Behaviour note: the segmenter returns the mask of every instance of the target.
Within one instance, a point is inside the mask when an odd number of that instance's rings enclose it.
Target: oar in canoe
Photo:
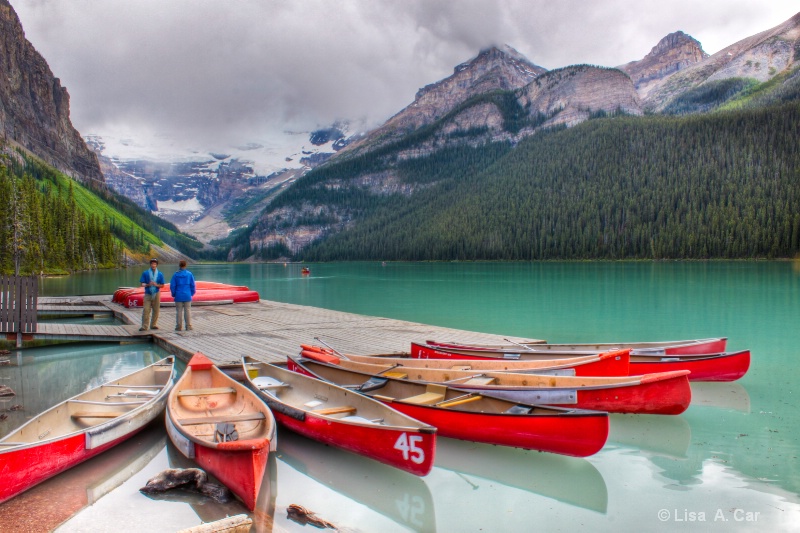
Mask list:
[[[288,357],[288,366],[290,370],[328,381],[372,397],[409,416],[436,427],[440,436],[499,445],[530,449],[581,457],[594,454],[602,448],[608,436],[608,413],[582,410],[528,405],[458,390],[443,385],[421,383],[355,372],[336,366]]]
[[[162,414],[173,382],[174,358],[168,357],[137,371],[72,397],[41,413],[0,440],[0,502],[5,501],[47,479],[76,465],[128,439],[144,428],[148,423]]]
[[[395,354],[364,356],[366,355],[338,354],[331,349],[310,345],[301,345],[302,351],[300,355],[324,362],[332,362],[338,359],[344,359],[358,362],[445,370],[504,371],[571,376],[627,376],[629,372],[630,350],[622,350],[582,356],[569,356],[563,359],[515,360],[480,358],[474,358],[466,360],[400,357]]]
[[[367,375],[383,375],[412,381],[444,384],[461,390],[484,394],[526,404],[542,404],[605,411],[615,413],[646,414],[679,414],[687,409],[691,400],[691,391],[687,377],[690,372],[686,370],[634,376],[609,376],[603,377],[581,376],[554,376],[531,373],[491,372],[478,372],[471,370],[443,370],[371,364],[338,359],[336,366]]]
[[[275,421],[271,412],[255,393],[223,373],[206,357],[198,352],[191,359],[186,370],[170,393],[167,408],[166,424],[169,437],[181,453],[215,476],[233,492],[250,510],[254,509],[266,469],[269,452],[277,446]]]
[[[252,359],[247,357],[243,362],[247,384],[270,408],[279,423],[309,438],[359,454],[419,476],[427,475],[433,466],[436,446],[436,428],[409,417],[376,400],[332,384]]]
[[[599,352],[630,348],[634,354],[641,353],[649,353],[653,355],[692,355],[718,353],[726,351],[727,338],[706,338],[704,339],[646,342],[592,343],[562,344],[536,343],[513,343],[509,340],[507,344],[476,344],[453,342],[440,342],[431,340],[425,341],[425,344],[447,348],[518,352],[520,348],[541,351],[565,352],[569,351],[588,352]]]

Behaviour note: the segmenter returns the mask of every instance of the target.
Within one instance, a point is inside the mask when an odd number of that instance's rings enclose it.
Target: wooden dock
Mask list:
[[[40,306],[68,305],[76,312],[82,304],[91,307],[101,306],[127,325],[103,325],[53,324],[40,323],[34,339],[79,340],[117,342],[151,341],[184,360],[188,360],[194,352],[201,351],[216,363],[238,362],[245,354],[269,362],[284,362],[287,355],[298,355],[301,344],[318,344],[316,336],[343,353],[363,354],[408,352],[412,341],[431,339],[481,343],[497,343],[509,337],[428,325],[400,320],[361,315],[312,307],[262,300],[256,303],[196,306],[192,308],[193,331],[175,331],[175,307],[162,307],[157,329],[139,333],[142,309],[129,309],[111,302],[110,296],[65,299],[70,303],[41,299]],[[530,342],[535,340],[510,337],[514,342]]]

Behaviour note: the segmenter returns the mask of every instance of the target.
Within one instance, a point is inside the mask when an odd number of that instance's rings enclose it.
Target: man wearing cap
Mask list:
[[[157,325],[160,309],[160,290],[165,284],[163,275],[158,269],[158,260],[154,258],[150,260],[150,268],[142,273],[140,280],[140,284],[144,289],[142,325],[139,331],[145,331],[149,329],[159,329]],[[151,309],[152,311],[152,322],[151,319]]]

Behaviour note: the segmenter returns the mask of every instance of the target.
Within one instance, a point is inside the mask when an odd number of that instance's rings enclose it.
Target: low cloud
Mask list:
[[[581,62],[613,66],[643,57],[665,34],[681,29],[698,39],[710,53],[781,22],[794,15],[795,3],[743,0],[695,2],[684,0],[671,2],[504,0],[371,0],[331,2],[327,0],[239,0],[231,3],[214,0],[11,0],[29,38],[70,92],[73,123],[84,134],[118,130],[155,132],[208,146],[232,145],[268,135],[270,131],[311,129],[339,118],[362,119],[373,127],[412,102],[418,88],[450,75],[454,66],[475,56],[481,48],[495,44],[511,44],[535,63],[551,69]]]

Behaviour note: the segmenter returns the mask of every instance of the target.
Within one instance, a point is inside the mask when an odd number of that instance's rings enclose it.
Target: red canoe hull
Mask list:
[[[207,289],[198,290],[191,301],[196,302],[231,301],[236,303],[259,302],[259,292],[247,290]],[[125,297],[122,302],[125,307],[132,308],[142,307],[144,296],[142,292],[138,292]],[[162,291],[160,300],[162,304],[167,303],[174,302],[174,299],[169,292]]]
[[[105,451],[135,435],[139,429],[118,439],[101,446],[91,449],[86,449],[86,435],[78,434],[67,437],[38,446],[21,449],[11,450],[0,454],[0,503],[5,501],[60,473],[69,469]]]
[[[608,436],[609,421],[606,413],[534,415],[520,415],[466,412],[388,400],[376,395],[377,399],[404,414],[437,428],[437,435],[456,439],[542,451],[579,457],[585,457],[597,453],[604,445]],[[317,377],[289,358],[287,367],[291,370],[312,377]]]
[[[242,449],[236,441],[229,443],[220,443],[217,449],[204,447],[199,445],[195,447],[195,462],[202,468],[213,475],[234,492],[250,510],[255,509],[257,497],[262,484],[266,469],[269,451],[269,445],[251,449]],[[231,444],[231,449],[224,449],[225,444]]]
[[[705,357],[686,359],[669,359],[650,361],[630,361],[630,375],[641,375],[656,372],[662,372],[674,370],[690,370],[689,381],[699,382],[703,381],[730,382],[738,380],[746,374],[750,365],[751,356],[749,349],[738,352],[715,354]]]
[[[434,466],[436,433],[409,432],[399,429],[395,431],[384,428],[375,429],[364,426],[336,423],[330,420],[306,415],[304,422],[273,410],[273,414],[278,422],[295,432],[326,444],[347,450],[419,476],[426,476]]]
[[[568,368],[574,370],[574,376],[593,376],[602,377],[627,376],[630,372],[630,354],[623,351],[618,351],[609,357],[605,357],[606,354],[600,354],[601,360],[587,363],[578,363],[568,366],[559,366],[558,368]],[[494,358],[475,355],[466,355],[451,353],[444,350],[412,343],[411,357],[419,359],[448,359],[456,361],[463,360],[485,360]],[[564,359],[569,359],[571,355],[566,355]]]
[[[711,353],[704,355],[676,355],[672,357],[664,356],[630,354],[629,375],[639,375],[684,370],[690,370],[689,381],[734,381],[742,377],[749,370],[750,360],[750,351],[745,351],[730,353]],[[423,359],[483,360],[490,359],[503,359],[502,353],[486,351],[486,355],[458,353],[439,346],[431,346],[411,343],[411,357]],[[519,360],[538,359],[540,354],[519,352]],[[598,375],[596,376],[610,376],[616,374],[588,374],[575,367],[577,376]],[[540,357],[548,359],[553,357],[553,353],[545,353]],[[569,358],[569,354],[559,354],[558,357]]]
[[[531,349],[543,352],[551,351],[556,352],[580,351],[585,352],[599,352],[629,348],[633,350],[633,355],[641,354],[662,355],[700,355],[726,352],[727,338],[710,338],[704,339],[658,342],[620,343],[603,343],[555,344],[527,344]],[[428,340],[426,344],[442,348],[495,351],[502,348],[498,345],[494,346],[484,345],[474,345]],[[501,351],[518,352],[519,346],[506,345]]]

